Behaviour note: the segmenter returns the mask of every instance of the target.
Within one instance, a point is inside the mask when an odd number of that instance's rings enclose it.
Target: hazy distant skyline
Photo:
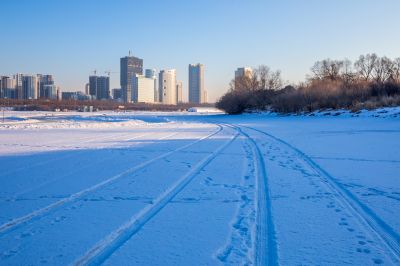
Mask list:
[[[177,71],[177,79],[182,80],[186,99],[188,86],[188,64],[201,62],[205,67],[205,85],[210,101],[214,101],[226,91],[237,67],[265,64],[276,70],[281,70],[283,79],[293,83],[303,80],[314,62],[326,58],[339,59],[348,58],[353,61],[361,54],[374,52],[381,56],[400,57],[399,11],[400,1],[394,0],[379,1],[373,0],[347,0],[325,1],[314,0],[260,1],[211,0],[203,1],[115,1],[41,0],[29,1],[1,0],[0,5],[1,10],[0,23],[2,30],[0,57],[0,74],[29,73],[48,73],[54,75],[56,83],[66,91],[83,90],[90,74],[95,69],[102,75],[106,75],[103,71],[119,72],[119,58],[127,55],[130,49],[135,56],[144,59],[144,68],[169,69],[174,67]],[[113,73],[111,77],[111,88],[119,88],[119,73]]]

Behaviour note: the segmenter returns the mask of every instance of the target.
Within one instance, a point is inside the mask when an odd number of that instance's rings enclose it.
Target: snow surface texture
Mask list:
[[[252,265],[400,265],[400,120],[398,108],[352,114],[344,112],[339,115],[281,116],[274,114],[250,114],[238,116],[191,113],[106,113],[102,114],[25,112],[7,112],[5,122],[0,127],[0,265]]]

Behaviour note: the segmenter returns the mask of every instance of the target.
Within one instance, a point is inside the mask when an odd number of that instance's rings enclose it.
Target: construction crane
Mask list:
[[[97,70],[95,68],[94,71],[91,71],[92,74],[93,72],[95,77],[97,73]]]

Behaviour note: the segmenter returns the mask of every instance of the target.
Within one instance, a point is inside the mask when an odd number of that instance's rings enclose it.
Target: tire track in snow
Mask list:
[[[250,265],[254,264],[255,253],[256,223],[256,201],[255,196],[257,180],[253,150],[253,146],[247,141],[241,141],[246,158],[243,162],[242,176],[240,184],[231,186],[230,189],[234,190],[240,196],[235,214],[230,224],[231,226],[231,233],[225,244],[220,248],[218,250],[215,255],[218,260],[225,265],[229,264],[234,265]],[[211,178],[209,176],[206,180],[206,184],[214,186],[218,184],[213,183]]]
[[[257,197],[256,201],[257,203],[257,217],[255,247],[256,247],[255,254],[255,265],[279,265],[279,261],[277,249],[275,228],[271,206],[271,201],[268,178],[265,162],[260,148],[255,140],[250,135],[243,131],[240,127],[229,124],[228,126],[235,129],[251,143],[253,147],[253,154],[256,162],[254,163],[257,177],[256,179]]]
[[[195,144],[211,137],[219,133],[223,129],[221,125],[217,125],[218,129],[212,133],[205,136],[190,143],[173,150],[160,155],[153,158],[128,169],[118,174],[104,180],[90,187],[70,195],[69,197],[62,199],[30,213],[0,225],[0,236],[10,230],[31,220],[42,216],[54,209],[55,209],[65,204],[76,200],[87,194],[100,188],[128,174],[131,174],[137,171],[142,169],[147,166],[172,154],[187,148]],[[167,138],[167,136],[163,138]]]
[[[148,205],[134,215],[124,224],[101,240],[96,244],[80,258],[79,258],[72,264],[77,265],[100,265],[106,260],[117,250],[143,227],[148,222],[155,216],[169,203],[210,163],[226,148],[237,138],[239,134],[235,134],[231,139],[216,149],[214,151],[199,162],[188,172],[176,181],[166,191],[161,194]]]
[[[292,150],[315,171],[321,178],[323,183],[327,185],[332,191],[337,193],[336,200],[343,203],[347,208],[359,221],[363,225],[370,229],[369,232],[373,232],[384,244],[391,253],[392,257],[391,258],[395,263],[395,264],[400,262],[400,234],[397,232],[383,220],[370,208],[360,200],[352,193],[347,189],[331,175],[302,151],[289,143],[271,134],[255,128],[247,126],[241,126],[260,133],[283,145]]]

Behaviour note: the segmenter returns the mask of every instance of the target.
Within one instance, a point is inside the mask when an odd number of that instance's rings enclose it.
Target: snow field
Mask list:
[[[9,265],[31,264],[71,265],[186,265],[190,264],[201,265],[311,265],[376,264],[397,265],[400,261],[400,221],[397,214],[400,208],[399,149],[400,125],[394,116],[397,112],[387,111],[388,117],[376,117],[361,113],[362,117],[345,116],[341,117],[281,117],[269,114],[256,114],[239,116],[148,113],[95,115],[85,114],[62,115],[58,118],[48,114],[24,113],[24,121],[10,119],[0,131],[0,183],[0,264]]]

